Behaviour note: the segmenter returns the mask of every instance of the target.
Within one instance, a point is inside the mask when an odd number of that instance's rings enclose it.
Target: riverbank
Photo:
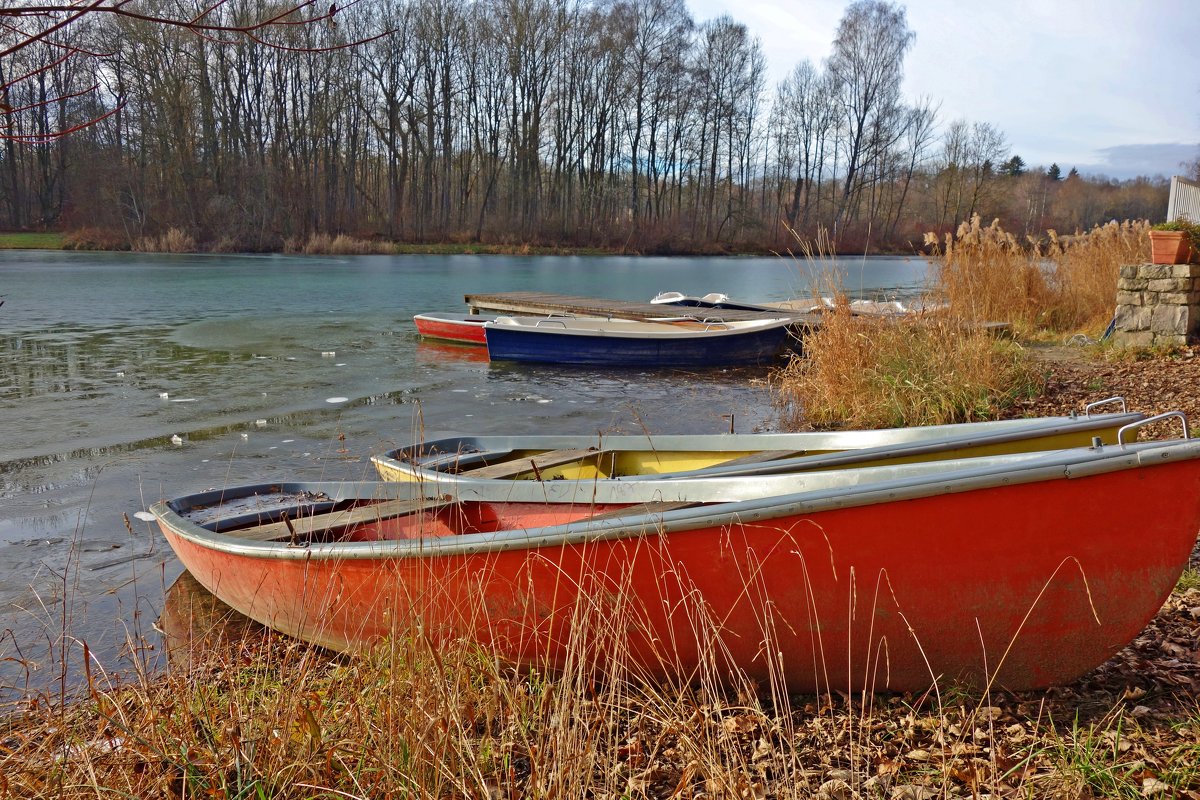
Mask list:
[[[1035,692],[981,691],[944,682],[919,695],[840,694],[789,696],[751,685],[725,687],[640,683],[602,659],[604,681],[588,681],[586,670],[555,677],[509,670],[470,646],[433,651],[416,632],[367,657],[343,658],[240,623],[220,634],[188,617],[184,627],[207,645],[174,662],[171,673],[112,675],[95,666],[78,701],[63,704],[32,696],[0,722],[0,798],[90,797],[110,791],[130,796],[317,797],[435,796],[494,797],[888,798],[981,797],[1200,797],[1200,555],[1198,550],[1172,596],[1142,634],[1109,661],[1071,685]],[[1035,346],[1036,363],[1046,374],[1046,393],[1010,414],[1066,414],[1100,398],[1121,393],[1137,411],[1183,410],[1200,419],[1200,347],[1165,356],[1107,360],[1097,350]]]
[[[1123,351],[1098,347],[1030,345],[1028,349],[1045,378],[1045,389],[1039,396],[1018,400],[1012,411],[1012,416],[1036,416],[1080,410],[1088,403],[1111,396],[1124,396],[1130,409],[1152,414],[1178,410],[1183,412],[1193,425],[1200,424],[1200,344],[1178,349],[1168,354],[1156,354],[1145,351]]]
[[[800,253],[780,252],[767,248],[733,248],[717,244],[694,246],[676,242],[647,248],[580,246],[557,244],[486,242],[439,242],[417,243],[336,236],[312,236],[308,242],[281,242],[278,247],[254,252],[259,253],[322,255],[510,255],[533,256],[748,256],[752,257],[777,256],[784,258],[803,257]],[[65,232],[0,232],[0,250],[72,250],[93,252],[212,253],[240,254],[218,243],[211,246],[198,245],[186,237],[165,237],[142,239],[135,248],[118,236],[97,231]],[[867,255],[891,255],[918,256],[922,254],[911,251],[874,249]],[[863,252],[844,253],[844,257],[863,257]]]

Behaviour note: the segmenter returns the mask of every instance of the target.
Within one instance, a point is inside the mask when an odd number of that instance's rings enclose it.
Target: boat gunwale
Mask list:
[[[827,488],[667,511],[576,522],[535,528],[418,539],[293,545],[283,542],[250,542],[203,528],[178,514],[171,505],[197,498],[222,496],[220,489],[153,504],[150,510],[170,534],[221,553],[275,560],[405,559],[471,555],[564,546],[758,522],[784,517],[1053,480],[1077,478],[1179,462],[1200,458],[1200,438],[1053,451],[997,464],[836,488]],[[334,499],[350,499],[345,492],[361,491],[355,487],[372,487],[375,493],[362,499],[383,499],[377,492],[420,487],[413,483],[359,482],[266,484],[238,487],[226,491],[249,492],[261,487],[276,487],[280,490],[336,488]],[[464,482],[457,487],[462,492],[478,491],[484,482]],[[460,496],[455,499],[466,502],[482,498]]]
[[[441,312],[424,312],[412,315],[414,320],[425,320],[429,321],[454,323],[479,327],[494,317],[486,315],[473,315],[469,313]]]
[[[745,320],[711,321],[706,329],[673,328],[669,320],[637,320],[577,317],[537,318],[541,321],[561,323],[558,327],[543,327],[518,321],[526,318],[504,315],[484,324],[485,333],[495,329],[507,332],[612,339],[630,339],[672,341],[682,339],[710,339],[770,332],[786,329],[799,320],[793,316],[781,316],[764,319]],[[700,325],[707,324],[704,319],[693,320]],[[584,323],[573,328],[566,323]],[[606,329],[604,325],[615,325],[616,329]]]
[[[1146,415],[1139,412],[1072,417],[1052,417],[1022,425],[1000,425],[1013,420],[967,423],[992,428],[976,429],[957,435],[940,435],[955,425],[927,426],[928,435],[908,440],[835,452],[816,453],[752,465],[713,465],[699,469],[607,478],[601,480],[633,482],[707,476],[713,477],[762,474],[785,471],[810,464],[849,462],[950,449],[1001,444],[1026,438],[1053,436],[1124,425],[1146,419]],[[403,458],[417,448],[444,447],[440,461],[451,455],[450,444],[461,454],[464,446],[497,451],[501,449],[560,449],[592,438],[587,436],[521,435],[447,437],[412,444],[370,457],[373,464],[407,473],[417,480],[456,482],[465,478]],[[841,434],[885,434],[913,430],[904,427],[866,431],[812,432],[787,434],[631,435],[597,436],[596,448],[614,451],[648,450],[655,453],[674,450],[709,451],[686,439],[698,437],[718,439],[727,436],[747,437],[744,444],[795,445],[809,441],[807,437],[812,434],[813,444],[799,449],[836,451],[837,440]],[[730,444],[729,450],[756,449],[736,446],[743,442],[723,440],[720,444]],[[591,484],[595,479],[569,479]],[[774,437],[798,437],[792,440]]]

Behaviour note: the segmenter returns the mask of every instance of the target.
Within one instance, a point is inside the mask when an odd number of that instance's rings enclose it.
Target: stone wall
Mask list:
[[[1200,338],[1200,264],[1166,265],[1144,263],[1120,267],[1114,337],[1117,344],[1129,347],[1144,347],[1188,344]]]

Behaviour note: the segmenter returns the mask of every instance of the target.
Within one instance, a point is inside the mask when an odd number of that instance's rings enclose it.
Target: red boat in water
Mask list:
[[[233,608],[277,630],[341,650],[358,650],[393,634],[420,630],[435,642],[469,636],[499,658],[540,668],[567,669],[583,661],[607,670],[723,681],[742,674],[799,692],[826,690],[922,690],[943,679],[988,682],[1014,690],[1070,682],[1102,663],[1135,637],[1158,610],[1184,569],[1200,528],[1200,442],[1186,439],[786,476],[631,482],[458,482],[450,496],[434,484],[352,483],[261,485],[213,491],[158,503],[152,509],[173,549],[198,581]]]
[[[484,324],[495,319],[493,316],[433,312],[414,315],[414,320],[418,333],[424,337],[465,343],[482,345],[486,344]]]

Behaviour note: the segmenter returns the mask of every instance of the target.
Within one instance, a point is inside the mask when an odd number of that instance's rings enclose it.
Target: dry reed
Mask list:
[[[935,293],[948,304],[956,316],[978,322],[1010,322],[1022,335],[1044,330],[1057,333],[1085,329],[1099,333],[1113,316],[1119,265],[1145,261],[1148,255],[1148,224],[1143,221],[1118,223],[1114,221],[1068,238],[1049,230],[1046,243],[1031,240],[1023,243],[994,222],[985,227],[977,215],[960,226],[955,234],[947,234],[939,249],[938,237],[928,233],[925,244],[934,248],[936,260]]]
[[[1144,221],[1122,222],[1111,221],[1079,236],[1061,238],[1051,232],[1050,243],[1044,255],[1053,265],[1048,281],[1054,300],[1053,306],[1044,313],[1049,329],[1059,332],[1081,330],[1097,333],[1103,330],[1114,314],[1116,289],[1120,266],[1149,261],[1148,223]]]
[[[942,314],[901,318],[854,316],[844,305],[824,315],[819,329],[805,336],[803,355],[793,357],[771,380],[772,395],[784,427],[801,427],[805,422],[818,426],[881,427],[963,422],[994,418],[1017,398],[1033,394],[1040,388],[1040,379],[1015,343],[995,339],[984,330]]]
[[[188,253],[197,252],[198,248],[195,240],[191,235],[180,229],[172,227],[160,236],[145,236],[137,238],[134,242],[133,250],[143,252],[172,253]]]
[[[130,249],[130,243],[126,237],[111,230],[93,227],[75,229],[64,234],[62,242],[62,249],[67,250],[96,251],[125,251]]]
[[[943,313],[893,321],[853,316],[844,310],[826,315],[820,330],[805,337],[803,358],[794,359],[771,379],[772,396],[784,426],[866,426],[931,424],[993,418],[1017,399],[1039,392],[1042,381],[1016,344],[992,340],[980,327],[982,323],[1007,322],[1019,337],[1084,330],[1099,336],[1114,313],[1119,266],[1147,258],[1147,224],[1143,222],[1108,223],[1083,234],[1063,238],[1050,230],[1046,243],[1022,242],[995,223],[985,226],[977,215],[940,243],[933,234],[925,242],[938,250],[932,295],[948,307]],[[807,248],[804,255],[813,263],[820,256]]]
[[[313,233],[302,243],[298,240],[290,239],[285,242],[285,252],[313,255],[353,255],[390,254],[395,252],[395,248],[388,243],[356,238],[345,234],[332,235],[324,233]]]

